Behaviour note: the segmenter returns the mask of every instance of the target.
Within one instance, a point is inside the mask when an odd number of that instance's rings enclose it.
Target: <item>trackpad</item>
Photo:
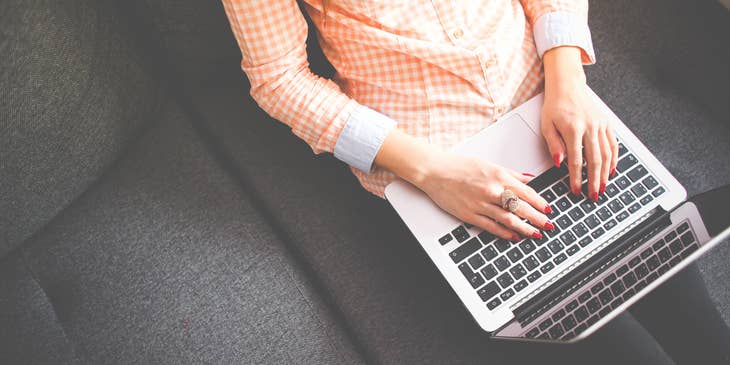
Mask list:
[[[549,167],[552,163],[544,138],[527,123],[520,115],[516,113],[490,126],[454,149],[455,152],[480,158],[515,170],[519,172],[528,172],[537,175]]]

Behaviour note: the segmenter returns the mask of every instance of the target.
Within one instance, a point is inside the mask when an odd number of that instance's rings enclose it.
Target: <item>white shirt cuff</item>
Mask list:
[[[545,52],[553,48],[560,46],[573,46],[580,47],[588,58],[585,62],[592,64],[595,63],[595,54],[591,38],[590,30],[585,19],[575,14],[564,12],[552,12],[539,17],[533,27],[533,33],[539,57],[542,58]]]
[[[367,173],[371,172],[372,166],[375,158],[386,136],[397,124],[394,120],[382,114],[362,105],[358,105],[352,112],[340,134],[334,148],[334,156],[349,165]]]

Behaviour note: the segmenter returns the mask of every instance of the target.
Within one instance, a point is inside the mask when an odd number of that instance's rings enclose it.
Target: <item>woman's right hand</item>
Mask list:
[[[446,152],[438,151],[438,153],[432,154],[423,173],[419,179],[413,182],[444,210],[461,220],[483,229],[507,240],[519,241],[521,236],[537,238],[542,238],[541,230],[550,230],[555,228],[546,215],[551,209],[547,201],[526,184],[532,177],[492,163],[473,158]],[[520,197],[521,202],[514,214],[501,207],[501,195],[507,188]]]

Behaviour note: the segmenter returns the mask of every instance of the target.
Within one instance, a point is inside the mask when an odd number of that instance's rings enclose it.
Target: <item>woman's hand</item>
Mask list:
[[[580,49],[573,47],[559,47],[550,50],[544,54],[545,76],[545,98],[543,106],[541,129],[557,167],[567,156],[567,165],[569,170],[571,191],[577,195],[581,194],[583,161],[585,157],[587,168],[587,185],[588,195],[593,201],[597,201],[599,194],[603,194],[609,177],[614,175],[618,154],[618,144],[611,127],[606,118],[597,109],[588,92],[580,58]]]
[[[443,209],[464,222],[472,224],[507,240],[519,241],[521,236],[537,238],[542,238],[541,230],[546,229],[550,230],[555,228],[544,214],[551,212],[551,208],[545,200],[525,183],[531,179],[531,175],[525,175],[497,165],[474,158],[442,152],[429,161],[426,172],[422,178],[414,183]],[[501,207],[501,195],[507,188],[515,193],[522,200],[514,214]]]

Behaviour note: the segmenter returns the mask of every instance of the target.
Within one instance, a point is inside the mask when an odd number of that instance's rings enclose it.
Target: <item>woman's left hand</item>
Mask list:
[[[580,195],[582,184],[582,170],[584,158],[587,166],[587,195],[594,201],[598,201],[598,195],[604,193],[609,176],[614,176],[618,154],[618,144],[610,124],[605,116],[598,111],[588,91],[581,65],[579,70],[565,66],[574,62],[573,54],[569,53],[578,50],[569,46],[565,53],[549,51],[544,56],[546,77],[545,96],[541,118],[541,129],[555,164],[559,165],[566,157],[570,178],[570,187],[573,194]]]

